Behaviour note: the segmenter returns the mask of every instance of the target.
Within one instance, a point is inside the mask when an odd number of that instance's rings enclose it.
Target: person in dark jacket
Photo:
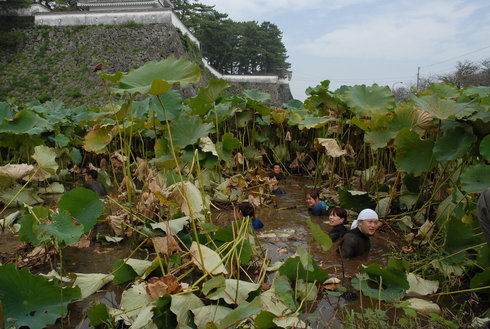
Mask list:
[[[270,173],[269,178],[274,178],[274,176],[277,180],[278,181],[285,180],[286,178],[286,176],[281,173],[281,168],[280,164],[274,162],[272,172]]]
[[[483,191],[479,198],[477,205],[477,215],[485,240],[490,247],[490,188]]]
[[[279,181],[277,181],[276,177],[272,177],[270,180],[270,181],[272,184],[272,189],[271,193],[275,195],[283,195],[287,194],[285,190],[283,188],[279,187]]]
[[[334,207],[329,209],[329,222],[331,227],[332,225],[332,229],[329,234],[332,241],[333,242],[341,238],[345,235],[348,230],[345,226],[347,223],[347,213],[345,209],[341,207]]]
[[[312,215],[317,216],[323,215],[327,215],[328,213],[328,207],[327,203],[319,198],[319,194],[317,190],[312,189],[307,192],[305,196],[306,202],[309,208],[312,208]]]
[[[259,219],[255,218],[253,205],[248,202],[243,202],[238,205],[238,214],[239,218],[248,217],[252,219],[252,225],[254,229],[260,229],[264,227],[265,226]]]
[[[84,184],[84,188],[90,189],[98,194],[100,198],[105,197],[107,196],[107,192],[103,183],[98,181],[97,178],[98,178],[98,174],[96,170],[89,170],[86,177],[86,181]]]
[[[369,251],[371,246],[369,237],[374,235],[377,228],[378,216],[375,211],[369,209],[365,209],[360,212],[357,219],[353,223],[350,230],[341,239],[339,243],[341,255],[345,259],[356,257],[364,254]]]

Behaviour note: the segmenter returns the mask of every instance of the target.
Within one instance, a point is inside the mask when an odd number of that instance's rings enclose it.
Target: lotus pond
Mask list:
[[[2,327],[91,326],[146,328],[188,328],[389,327],[463,327],[486,317],[490,278],[490,250],[483,239],[475,211],[479,193],[490,185],[490,123],[490,87],[471,87],[461,90],[449,84],[434,84],[422,91],[415,90],[407,103],[396,103],[388,86],[353,86],[330,91],[328,80],[308,90],[305,102],[294,100],[275,109],[262,105],[271,96],[250,89],[241,96],[228,96],[226,80],[213,80],[194,97],[184,101],[173,85],[184,88],[200,79],[199,67],[185,58],[156,61],[126,73],[98,73],[107,88],[107,106],[66,109],[60,101],[19,105],[12,99],[0,105],[0,199],[2,203],[0,289]],[[367,255],[351,260],[340,260],[328,235],[328,218],[310,216],[303,202],[305,189],[316,187],[328,204],[344,206],[353,217],[364,208],[376,209],[382,224]],[[87,169],[97,169],[100,180],[110,192],[105,201],[80,185]],[[244,200],[252,203],[266,228],[254,232],[249,218],[237,219],[233,207]],[[273,184],[266,171],[276,161],[290,177],[281,184],[289,194],[277,197],[271,194]]]

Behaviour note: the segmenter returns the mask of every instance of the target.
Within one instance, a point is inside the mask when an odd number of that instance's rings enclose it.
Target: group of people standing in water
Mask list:
[[[378,226],[378,215],[373,209],[365,209],[360,212],[357,218],[351,225],[350,230],[345,226],[347,223],[347,211],[341,207],[329,207],[327,203],[319,198],[319,194],[317,190],[308,190],[305,196],[306,202],[311,211],[311,214],[315,216],[325,215],[329,215],[329,223],[332,228],[329,235],[333,242],[338,242],[338,251],[344,259],[360,256],[369,251],[371,246],[369,237],[374,235]],[[278,186],[280,181],[287,179],[281,172],[281,168],[279,164],[275,163],[272,171],[269,177],[273,183],[272,193],[276,195],[287,194],[282,188]],[[244,202],[238,206],[239,214],[240,217],[250,216],[254,229],[264,228],[264,224],[255,218],[253,206],[249,202]]]

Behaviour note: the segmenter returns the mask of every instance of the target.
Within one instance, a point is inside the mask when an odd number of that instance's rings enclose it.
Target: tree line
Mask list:
[[[430,84],[438,82],[445,82],[453,85],[460,89],[463,89],[469,86],[490,86],[490,57],[482,61],[474,62],[467,60],[463,61],[458,61],[453,72],[445,74],[420,78],[418,82],[418,90],[422,90],[429,86]],[[409,87],[404,87],[396,88],[392,91],[395,96],[396,100],[408,100],[412,90],[417,89],[417,82],[411,82]]]
[[[214,9],[214,6],[209,6],[190,0],[174,0],[174,11],[181,20],[200,41],[203,55],[210,65],[223,74],[276,74],[280,75],[286,70],[290,68],[290,63],[286,62],[287,58],[286,49],[282,41],[282,33],[275,24],[266,21],[260,24],[256,21],[236,22],[228,18],[227,14],[220,13]]]

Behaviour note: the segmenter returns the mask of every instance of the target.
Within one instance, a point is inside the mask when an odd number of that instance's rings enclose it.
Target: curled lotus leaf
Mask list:
[[[211,152],[213,155],[218,156],[218,154],[216,150],[216,146],[209,137],[201,137],[200,140],[199,146],[200,146],[203,152]]]
[[[34,148],[35,152],[32,156],[33,159],[35,159],[39,167],[50,174],[55,176],[57,170],[59,166],[56,162],[56,153],[48,148],[48,147],[43,145],[39,145]]]
[[[94,273],[87,274],[85,273],[74,273],[69,276],[72,277],[76,277],[73,287],[79,287],[81,292],[81,298],[83,299],[91,295],[96,292],[107,284],[113,281],[114,277],[113,275]]]
[[[422,314],[429,315],[433,313],[435,314],[439,314],[439,316],[442,312],[439,306],[433,302],[418,298],[411,298],[406,300],[409,303],[407,307],[411,309],[413,309]]]
[[[34,166],[26,164],[7,164],[7,165],[0,167],[0,173],[5,174],[11,177],[12,179],[17,180],[22,178],[30,174],[34,171]]]
[[[45,202],[44,200],[38,197],[36,193],[31,189],[22,189],[22,187],[15,187],[11,188],[7,188],[0,191],[0,200],[4,203],[10,205],[7,207],[19,207],[24,204],[30,205],[34,205]]]
[[[221,258],[218,253],[203,245],[199,245],[200,249],[204,262],[204,266],[207,271],[214,275],[222,273],[226,275],[228,272],[222,262]],[[193,256],[192,261],[198,268],[202,270],[201,258],[199,253],[198,244],[194,241],[191,246],[190,251]]]
[[[190,100],[188,106],[194,109],[193,113],[199,115],[205,115],[207,112],[207,110],[203,111],[201,110],[205,104],[214,102],[221,92],[225,89],[230,87],[229,82],[226,80],[221,79],[219,80],[215,79],[211,79],[208,86],[199,88],[198,95]]]
[[[92,151],[98,153],[104,152],[106,150],[106,146],[110,143],[115,134],[116,127],[112,125],[107,125],[95,128],[89,131],[85,137],[85,142],[83,146],[86,151]]]
[[[147,292],[145,288],[145,283],[137,283],[127,290],[123,292],[121,299],[121,304],[123,309],[127,311],[126,315],[133,323],[137,319],[140,312],[140,308],[144,307],[148,304],[154,301],[154,300]]]
[[[252,283],[240,280],[232,279],[226,279],[225,282],[226,289],[217,295],[209,297],[208,298],[212,300],[217,300],[219,299],[223,300],[228,304],[240,304],[247,299],[250,293],[262,287],[258,284]],[[232,295],[233,299],[230,297]]]
[[[433,281],[424,279],[417,275],[413,273],[408,273],[407,277],[410,287],[406,292],[406,297],[415,297],[424,296],[435,293],[439,287],[439,281]]]
[[[426,96],[416,97],[412,94],[409,99],[420,109],[429,113],[435,118],[442,120],[448,119],[450,117],[454,116],[459,119],[470,115],[475,112],[474,108],[469,106],[471,103],[458,103],[454,100],[442,99],[437,95]]]
[[[203,204],[203,199],[201,193],[197,187],[189,181],[184,181],[184,187],[186,191],[185,195],[182,187],[182,183],[180,182],[174,184],[163,190],[162,189],[161,195],[167,199],[173,199],[179,205],[181,210],[184,214],[188,216],[191,214],[191,209],[194,213],[198,213],[204,209],[208,207],[208,201],[204,201],[205,203]],[[187,193],[188,201],[184,198]]]
[[[131,70],[127,73],[123,73],[117,72],[112,80],[119,85],[119,88],[112,88],[110,91],[116,94],[122,94],[126,92],[133,94],[142,93],[140,94],[160,95],[165,93],[175,84],[179,84],[185,89],[189,83],[196,83],[200,77],[200,71],[198,66],[185,57],[178,59],[171,57],[159,62],[154,60],[146,63],[138,69]],[[101,76],[102,78],[110,80],[108,75]]]
[[[233,311],[232,309],[227,307],[216,305],[210,305],[190,310],[195,314],[194,315],[194,321],[196,325],[200,328],[202,327],[206,327],[206,323],[211,321],[217,323],[224,318]]]
[[[339,145],[336,139],[330,138],[315,138],[314,143],[315,147],[318,151],[322,153],[326,153],[330,156],[336,158],[344,155],[348,152],[346,150],[342,150]]]

